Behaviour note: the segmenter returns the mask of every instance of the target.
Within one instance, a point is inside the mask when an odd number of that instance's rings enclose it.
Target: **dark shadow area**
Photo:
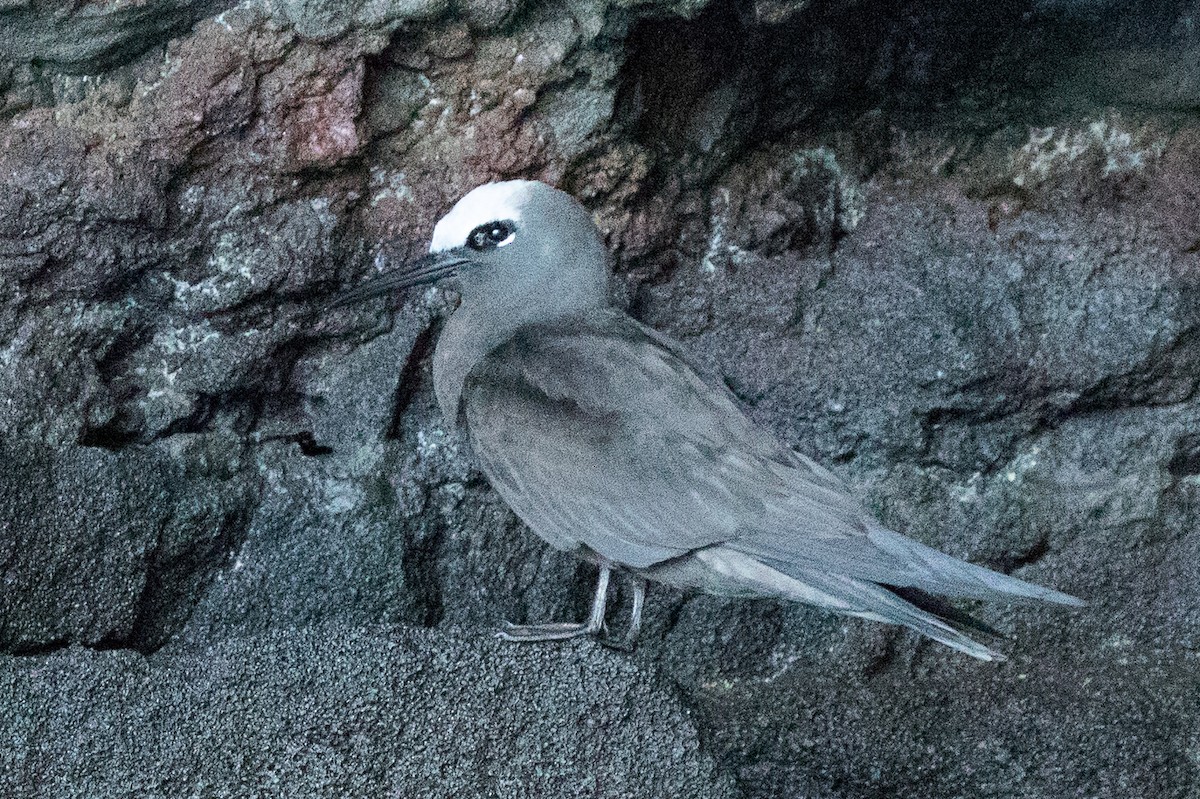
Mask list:
[[[745,2],[715,2],[694,20],[654,19],[641,22],[631,33],[617,116],[646,146],[678,153],[728,154],[796,134],[888,124],[914,129],[989,131],[1015,124],[1048,124],[1060,116],[1109,107],[1178,112],[1194,112],[1200,92],[1200,67],[1193,63],[1200,36],[1186,11],[1190,6],[1180,1],[1091,3],[1031,2],[1027,0],[899,3],[876,0],[861,3],[825,2],[776,23]],[[866,114],[879,114],[883,119],[863,120]]]

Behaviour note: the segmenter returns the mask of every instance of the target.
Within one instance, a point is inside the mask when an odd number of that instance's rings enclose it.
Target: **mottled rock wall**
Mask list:
[[[435,787],[429,795],[1052,797],[1200,796],[1200,66],[1200,6],[1190,2],[797,0],[264,2],[0,0],[0,456],[0,782],[23,797],[138,795],[342,795]],[[494,646],[486,634],[502,618],[539,620],[582,612],[592,571],[542,546],[497,499],[438,416],[429,387],[429,352],[453,298],[432,290],[360,310],[323,310],[332,293],[421,250],[447,205],[478,182],[516,176],[549,180],[583,199],[614,249],[618,300],[719,369],[758,419],[844,476],[887,523],[951,553],[1092,599],[1079,613],[1008,604],[971,609],[1007,634],[1005,664],[980,664],[894,629],[779,605],[652,592],[644,644],[632,656],[580,642],[555,650]],[[80,768],[78,751],[111,757],[104,767]],[[137,745],[180,735],[154,752]]]

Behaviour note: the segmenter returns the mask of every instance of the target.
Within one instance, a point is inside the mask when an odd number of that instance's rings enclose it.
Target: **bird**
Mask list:
[[[628,315],[610,299],[610,253],[590,213],[570,194],[540,181],[510,180],[482,184],[467,193],[435,225],[427,255],[343,292],[332,304],[340,306],[451,278],[461,299],[442,327],[432,358],[434,393],[447,427],[462,429],[490,485],[532,531],[555,548],[574,553],[599,567],[590,610],[582,622],[507,624],[497,635],[512,642],[558,641],[589,635],[605,640],[610,577],[618,573],[633,585],[625,644],[632,648],[640,631],[647,581],[728,597],[766,597],[806,603],[849,616],[903,626],[983,661],[1004,658],[971,634],[996,632],[942,598],[1019,599],[1083,606],[1082,599],[954,558],[884,526],[872,516],[841,478],[753,422],[726,384],[696,365],[680,343]]]

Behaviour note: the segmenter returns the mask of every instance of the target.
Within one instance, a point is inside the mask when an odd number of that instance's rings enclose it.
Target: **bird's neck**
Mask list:
[[[438,340],[433,359],[433,377],[436,398],[446,423],[451,428],[456,428],[463,388],[468,374],[491,351],[511,338],[518,329],[526,325],[590,311],[607,306],[608,298],[582,294],[576,297],[561,297],[555,308],[549,309],[542,303],[523,298],[514,298],[512,302],[470,302],[464,298],[462,304],[449,317]]]

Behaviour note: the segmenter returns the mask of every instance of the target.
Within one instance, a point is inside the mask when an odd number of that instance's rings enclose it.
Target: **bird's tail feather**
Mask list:
[[[1076,597],[960,560],[900,534],[883,528],[875,528],[868,533],[869,538],[878,548],[900,560],[915,565],[914,574],[918,580],[912,587],[948,595],[990,599],[1004,595],[1011,598],[1033,599],[1074,606],[1083,606],[1087,603]]]
[[[968,626],[959,621],[957,612],[949,617],[925,609],[881,585],[844,576],[801,571],[798,575],[784,574],[788,578],[811,585],[815,584],[826,592],[852,604],[856,609],[844,611],[848,614],[895,624],[901,624],[954,649],[985,661],[1003,661],[1004,656],[972,638],[962,629]]]
[[[944,599],[916,588],[881,584],[884,588],[923,611],[929,613],[963,633],[977,633],[990,638],[1006,638],[1003,633],[985,622],[954,606]]]
[[[944,618],[925,609],[881,585],[845,576],[801,568],[788,567],[786,572],[752,556],[726,547],[714,547],[695,554],[711,568],[725,576],[753,586],[763,594],[809,603],[842,613],[887,623],[901,624],[961,652],[986,661],[997,661],[1005,659],[1001,654],[974,640],[959,627],[964,626],[957,617]]]

